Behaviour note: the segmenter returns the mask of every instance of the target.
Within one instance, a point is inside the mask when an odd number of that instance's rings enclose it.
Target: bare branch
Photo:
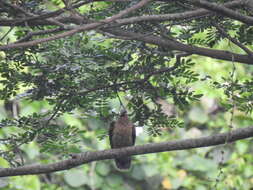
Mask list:
[[[0,4],[4,5],[5,4],[10,7],[22,13],[27,16],[31,16],[17,20],[16,19],[14,20],[10,19],[9,21],[13,23],[11,24],[15,24],[11,26],[18,26],[22,23],[29,22],[29,25],[31,25],[30,21],[38,21],[40,24],[42,20],[43,23],[48,22],[43,20],[46,19],[58,16],[65,12],[65,11],[70,9],[69,7],[65,7],[61,9],[55,11],[43,13],[39,15],[34,15],[27,12],[25,10],[18,6],[4,1],[2,0],[0,0]],[[131,0],[87,0],[85,1],[81,1],[71,5],[71,9],[79,8],[80,7],[86,4],[97,2],[104,2],[102,1],[109,2],[126,2]],[[8,19],[3,21],[7,21],[8,23]],[[48,24],[50,25],[50,21]]]
[[[224,15],[230,18],[240,21],[249,25],[253,25],[253,17],[248,16],[241,14],[240,13],[225,7],[221,5],[219,5],[215,3],[209,3],[208,1],[202,0],[194,0],[190,2],[197,6],[199,6],[205,8],[205,9],[210,10],[219,14]],[[241,0],[242,3],[245,3],[243,2],[245,1]]]
[[[122,17],[127,14],[140,8],[146,5],[150,0],[143,0],[129,8],[126,9],[111,17],[100,21],[101,22],[96,22],[80,26],[69,31],[46,38],[39,39],[27,42],[19,43],[14,43],[6,45],[0,46],[0,50],[6,50],[16,48],[21,48],[30,47],[38,44],[43,43],[61,38],[62,38],[73,35],[76,33],[85,31],[86,30],[90,30],[96,28],[97,28],[103,25],[108,24]]]
[[[126,37],[133,39],[132,40],[142,41],[146,43],[153,44],[163,47],[168,48],[171,50],[177,50],[185,52],[192,54],[207,56],[212,58],[226,60],[231,61],[233,60],[237,62],[249,64],[253,64],[251,56],[234,53],[228,51],[220,50],[216,50],[205,48],[184,44],[180,42],[163,38],[153,35],[147,35],[133,32],[116,29],[103,29],[103,31],[116,35],[113,37],[117,38]]]
[[[133,17],[121,19],[120,19],[115,22],[121,25],[131,24],[139,22],[148,21],[152,22],[155,21],[168,21],[183,20],[187,19],[187,20],[201,17],[213,15],[211,14],[213,13],[205,9],[196,9],[198,10],[184,12],[182,13],[169,14],[157,15],[148,15]],[[242,5],[242,2],[235,0],[237,1],[234,1],[227,3],[224,4],[225,7],[234,7]]]
[[[158,21],[166,21],[183,20],[188,19],[186,20],[212,15],[212,12],[205,9],[196,9],[198,10],[184,12],[184,13],[169,14],[157,15],[147,15],[135,17],[133,17],[115,20],[118,25],[124,25],[129,24],[146,21],[151,21],[149,22]],[[27,22],[29,26],[49,25],[53,24],[43,19],[48,18],[52,16],[56,16],[63,12],[63,10],[58,10],[58,11],[47,13],[31,18],[26,18],[30,20],[24,20],[4,19],[0,19],[0,26],[25,26],[24,23]],[[81,20],[78,20],[72,16],[68,16],[70,17],[65,17],[55,18],[55,20],[59,21],[59,22],[67,24],[68,23],[81,23]],[[242,5],[242,1],[233,0],[235,1],[229,2],[224,4],[225,7],[237,7]]]
[[[0,169],[0,177],[13,176],[23,175],[40,174],[53,172],[65,170],[72,168],[95,161],[110,159],[122,156],[139,155],[153,153],[165,152],[179,150],[185,150],[195,148],[206,147],[225,144],[227,142],[233,142],[239,140],[248,138],[253,137],[253,126],[250,127],[238,129],[224,133],[217,134],[205,137],[189,139],[170,141],[159,143],[153,143],[149,144],[123,148],[119,149],[112,149],[100,151],[92,152],[87,152],[73,155],[72,158],[54,163],[45,165],[35,164],[37,165],[29,165],[16,168],[6,168]],[[227,138],[229,132],[229,140]]]

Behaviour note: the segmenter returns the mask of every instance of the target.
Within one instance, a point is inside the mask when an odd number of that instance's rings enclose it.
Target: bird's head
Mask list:
[[[127,111],[124,109],[123,108],[120,112],[120,117],[124,117],[127,116]]]

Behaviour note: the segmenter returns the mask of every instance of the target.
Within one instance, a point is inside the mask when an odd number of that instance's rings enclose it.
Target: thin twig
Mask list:
[[[237,40],[233,38],[228,34],[226,32],[221,26],[213,22],[213,24],[220,33],[229,40],[239,47],[246,52],[249,56],[253,57],[253,52],[248,48],[242,44]]]
[[[14,27],[10,27],[10,28],[0,40],[1,41],[12,31]]]

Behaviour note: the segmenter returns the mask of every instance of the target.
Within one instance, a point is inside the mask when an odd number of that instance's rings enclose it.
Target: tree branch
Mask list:
[[[179,150],[183,150],[195,148],[206,147],[224,144],[226,143],[248,138],[253,136],[253,126],[250,127],[237,129],[226,133],[222,133],[200,138],[189,139],[170,141],[159,143],[153,143],[149,144],[123,148],[119,149],[111,149],[100,151],[92,152],[88,152],[72,155],[72,158],[62,161],[50,164],[44,165],[38,165],[40,164],[33,165],[29,165],[16,168],[6,168],[0,169],[0,177],[13,176],[23,175],[40,174],[53,172],[65,170],[72,168],[95,161],[110,159],[113,159],[117,157],[135,155],[139,155],[153,153],[165,152]]]
[[[131,12],[136,10],[144,6],[152,0],[141,0],[140,2],[136,4],[131,7],[119,12],[118,14],[114,15],[113,16],[100,21],[80,26],[69,31],[46,38],[39,39],[27,42],[17,43],[13,43],[6,45],[0,46],[0,50],[6,50],[16,48],[21,48],[30,47],[38,44],[43,43],[61,38],[62,38],[73,35],[76,33],[97,28],[103,25],[108,24],[130,13]]]
[[[152,22],[155,21],[159,21],[182,20],[187,19],[187,20],[201,17],[210,15],[213,13],[212,12],[205,9],[196,9],[198,10],[191,11],[187,11],[183,13],[170,14],[154,15],[146,15],[127,18],[117,20],[118,25],[123,25],[135,23],[139,22],[148,21]],[[61,9],[54,12],[47,13],[34,17],[30,18],[26,18],[29,20],[25,20],[19,19],[21,20],[11,19],[0,19],[0,26],[26,26],[25,23],[28,23],[29,26],[51,25],[53,24],[43,19],[52,17],[60,14],[64,11]],[[55,18],[55,20],[59,21],[59,22],[67,24],[68,23],[77,23],[77,24],[81,23],[79,19],[78,21],[72,16],[68,16],[70,17],[63,17]],[[224,7],[230,7],[228,8],[237,7],[243,5],[242,1],[235,0],[231,2],[229,2],[224,4]]]
[[[27,12],[22,9],[22,8],[15,5],[9,4],[11,3],[4,2],[3,4],[5,4],[17,10],[30,17],[28,17],[20,19],[11,19],[8,21],[13,21],[9,23],[12,24],[10,23],[14,24],[10,26],[18,26],[21,24],[23,24],[25,27],[25,23],[28,23],[29,26],[32,26],[32,22],[36,21],[43,22],[43,21],[48,22],[46,19],[58,16],[65,12],[65,11],[69,9],[65,7],[61,9],[55,11],[39,14],[41,15],[27,15]],[[77,8],[84,5],[96,1],[94,0],[86,0],[88,1],[79,2],[73,5],[72,4],[72,9]],[[1,0],[0,0],[0,4],[2,4],[1,2]],[[50,23],[51,22],[47,23],[50,24]],[[1,19],[0,21],[1,23]],[[60,20],[59,22],[61,22]]]
[[[114,39],[115,38],[128,37],[128,39],[140,41],[147,43],[156,45],[167,48],[171,50],[177,50],[185,52],[192,54],[194,54],[211,57],[212,58],[225,60],[230,61],[234,61],[247,64],[253,64],[251,56],[234,53],[228,51],[220,50],[216,50],[205,48],[184,44],[180,42],[159,37],[154,35],[149,34],[151,35],[142,34],[134,32],[126,31],[118,29],[109,29],[105,28],[107,29],[101,29],[105,32],[115,35]]]
[[[156,15],[149,15],[139,16],[127,18],[120,19],[115,22],[121,25],[131,24],[139,22],[148,21],[153,22],[157,21],[155,22],[161,21],[159,22],[166,21],[170,21],[181,20],[188,19],[186,20],[207,16],[211,16],[212,14],[212,12],[205,9],[199,9],[192,11],[188,11],[181,13],[168,14]],[[237,0],[235,1],[229,2],[224,4],[224,7],[237,7],[243,4],[241,2]]]
[[[213,23],[217,30],[226,38],[232,42],[246,52],[249,56],[253,57],[253,52],[248,48],[241,43],[237,40],[234,38],[233,38],[227,33],[226,32],[221,26],[215,23]]]
[[[221,15],[224,15],[230,18],[240,21],[249,25],[253,25],[253,17],[248,16],[240,14],[240,13],[225,7],[221,5],[219,5],[215,3],[209,3],[208,1],[202,0],[194,0],[189,3],[191,3],[197,6],[202,7],[208,10],[210,10],[217,13]]]

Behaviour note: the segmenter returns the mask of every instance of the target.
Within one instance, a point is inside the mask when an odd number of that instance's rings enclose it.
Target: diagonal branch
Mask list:
[[[43,43],[61,38],[62,38],[73,35],[76,33],[97,28],[106,24],[108,24],[140,8],[144,6],[152,0],[141,0],[140,2],[136,4],[131,7],[119,12],[118,14],[112,16],[112,17],[96,22],[80,26],[69,31],[46,38],[39,39],[27,42],[17,43],[13,43],[6,45],[0,46],[0,50],[6,50],[16,48],[21,48],[30,47],[38,44]]]
[[[119,25],[124,25],[129,24],[146,21],[155,22],[153,21],[158,21],[163,22],[161,21],[187,20],[196,18],[200,18],[206,16],[210,16],[215,13],[212,13],[211,11],[204,9],[197,9],[193,11],[188,11],[181,13],[167,14],[153,15],[149,15],[135,16],[127,18],[119,19],[115,22]],[[25,23],[28,23],[29,26],[34,26],[53,25],[53,24],[43,19],[57,16],[61,14],[64,10],[65,9],[61,9],[56,11],[39,15],[35,17],[27,18],[29,20],[19,19],[21,20],[7,19],[0,18],[0,26],[25,26]],[[63,17],[55,18],[55,20],[59,21],[59,22],[67,24],[68,23],[73,23],[77,24],[82,23],[82,20],[77,20],[73,16],[69,16],[67,17]],[[241,1],[235,0],[230,2],[223,4],[225,5],[222,6],[231,8],[234,7],[242,6],[243,4]],[[72,7],[76,7],[80,6],[78,3],[78,6],[73,5]],[[88,2],[93,0],[89,0],[86,2]]]
[[[221,5],[215,3],[211,3],[207,1],[203,0],[194,0],[189,3],[191,3],[197,6],[202,7],[208,10],[210,10],[217,13],[221,15],[224,15],[228,17],[242,22],[251,25],[253,25],[253,17],[248,16],[241,14],[240,13],[225,7]],[[243,0],[238,0],[241,1],[243,2]]]
[[[181,13],[166,14],[150,15],[145,15],[132,17],[120,19],[115,22],[119,24],[119,25],[123,25],[130,24],[147,21],[154,22],[172,21],[179,20],[186,20],[203,17],[208,16],[210,16],[215,13],[212,13],[211,11],[204,9],[195,9],[197,10],[183,12]],[[237,7],[242,5],[242,2],[235,0],[236,1],[229,2],[224,4],[224,7]]]
[[[9,20],[0,19],[0,23],[4,22],[5,24],[13,26],[18,26],[22,25],[22,26],[26,23],[28,23],[29,26],[40,25],[53,25],[53,23],[48,22],[50,21],[44,20],[46,19],[59,16],[60,15],[66,11],[69,11],[70,9],[70,8],[66,7],[54,11],[43,13],[39,15],[34,15],[30,14],[20,7],[7,2],[2,0],[0,0],[0,5],[4,6],[3,5],[5,4],[15,10],[22,13],[27,16],[26,18],[18,19],[7,19]],[[132,0],[87,0],[83,1],[74,3],[76,4],[71,5],[71,11],[73,9],[78,8],[86,4],[97,2],[129,2]],[[34,24],[30,21],[33,21],[35,24],[33,25]],[[63,23],[66,20],[62,20]],[[36,21],[38,21],[37,24],[36,23]]]
[[[227,33],[226,32],[221,26],[215,23],[213,23],[217,30],[226,38],[232,42],[246,52],[249,56],[253,57],[253,52],[248,48],[241,43],[237,40],[234,38],[233,38]]]
[[[247,64],[253,64],[252,59],[249,55],[244,55],[222,50],[216,50],[189,45],[173,40],[167,39],[153,35],[147,35],[139,33],[133,32],[117,29],[110,29],[104,28],[106,29],[101,29],[105,32],[115,35],[114,38],[118,38],[121,39],[121,37],[127,37],[128,39],[140,41],[147,43],[156,45],[167,48],[171,50],[177,50],[185,52],[192,54],[194,54],[211,57],[212,58],[225,60],[230,61],[234,60],[234,61]]]
[[[72,158],[54,163],[45,165],[35,164],[37,165],[29,165],[16,168],[6,168],[0,169],[0,177],[13,176],[23,175],[38,174],[48,173],[70,169],[75,167],[95,161],[111,159],[121,156],[139,155],[153,153],[165,152],[179,150],[183,150],[195,148],[205,147],[219,145],[224,144],[228,142],[233,142],[239,140],[248,138],[253,137],[253,126],[250,127],[237,129],[226,133],[222,133],[209,136],[205,137],[189,139],[170,141],[159,143],[154,143],[118,149],[112,149],[100,151],[92,152],[87,152],[73,155]]]

